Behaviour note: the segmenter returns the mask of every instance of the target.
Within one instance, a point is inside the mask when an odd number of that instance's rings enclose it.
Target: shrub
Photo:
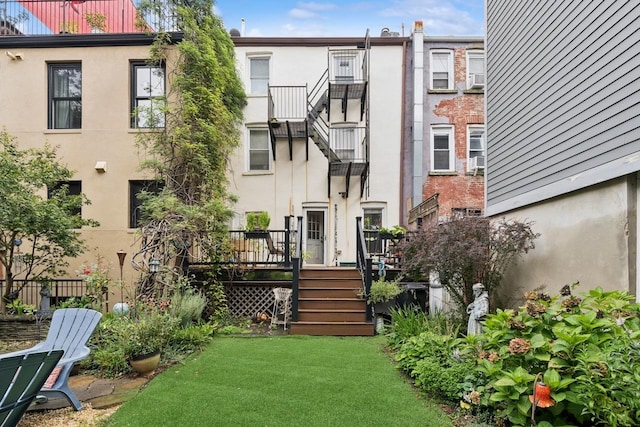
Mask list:
[[[399,286],[397,279],[392,281],[385,281],[383,277],[382,279],[374,281],[371,285],[371,288],[367,300],[370,304],[383,303],[392,300],[403,291]]]
[[[500,284],[504,271],[516,257],[534,248],[534,241],[539,235],[534,233],[531,228],[534,223],[502,220],[494,222],[488,218],[467,217],[424,227],[421,231],[413,235],[401,248],[404,255],[403,274],[408,277],[428,277],[431,271],[438,272],[443,285],[465,318],[467,304],[474,299],[472,285],[478,282],[483,283],[492,303]]]
[[[170,305],[165,301],[158,303],[148,301],[134,304],[130,316],[115,316],[112,312],[104,315],[90,341],[91,352],[89,357],[81,364],[84,368],[97,374],[109,377],[114,377],[125,374],[131,371],[128,361],[133,355],[148,353],[158,349],[162,351],[162,365],[171,364],[182,359],[192,352],[202,348],[210,341],[213,334],[213,325],[205,323],[195,325],[191,323],[191,316],[187,325],[183,327],[183,320],[173,313],[184,313],[184,310],[172,310]]]
[[[393,349],[398,349],[405,341],[411,337],[416,336],[425,331],[430,331],[437,334],[451,336],[455,336],[460,326],[456,322],[456,321],[440,312],[439,313],[429,314],[414,306],[403,308],[392,308],[390,312],[392,319],[391,325],[387,334],[387,343]]]
[[[477,389],[482,395],[481,404],[497,410],[497,415],[516,425],[526,425],[533,407],[528,397],[532,392],[535,375],[541,372],[545,383],[551,388],[555,406],[538,412],[535,419],[555,424],[631,426],[640,424],[640,402],[637,398],[637,391],[640,387],[640,354],[638,340],[640,336],[640,305],[632,303],[632,297],[617,291],[605,292],[600,287],[579,296],[571,295],[571,287],[565,286],[561,295],[551,298],[548,294],[537,291],[526,293],[526,304],[517,310],[500,310],[486,319],[483,334],[467,337],[468,349],[477,352],[479,373],[485,377],[484,384]]]
[[[433,356],[422,360],[418,361],[412,373],[415,378],[415,385],[426,392],[442,397],[449,401],[455,402],[461,399],[466,390],[466,383],[474,381],[473,373],[475,368],[475,363],[471,360],[466,360],[459,357],[456,359],[449,357],[443,360],[436,360]]]
[[[400,347],[395,357],[399,367],[406,371],[414,380],[417,387],[424,391],[444,398],[450,401],[458,401],[469,388],[468,383],[475,383],[474,370],[475,363],[473,359],[467,357],[460,352],[460,347],[463,342],[462,338],[456,338],[457,331],[450,335],[446,335],[431,331],[425,331],[416,336],[409,337]]]
[[[179,319],[182,327],[186,327],[199,320],[207,304],[207,300],[202,294],[190,287],[177,288],[172,296],[170,307],[171,315]]]

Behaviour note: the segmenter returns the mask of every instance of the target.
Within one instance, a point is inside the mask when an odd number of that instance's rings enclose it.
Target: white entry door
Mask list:
[[[325,210],[306,210],[306,250],[309,256],[309,258],[305,261],[309,264],[325,264],[325,243],[326,239],[325,222]]]

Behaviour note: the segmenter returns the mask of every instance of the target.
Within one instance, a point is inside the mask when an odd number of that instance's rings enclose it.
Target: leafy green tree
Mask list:
[[[467,217],[439,224],[428,225],[416,234],[411,236],[410,242],[404,246],[405,261],[402,267],[410,278],[418,275],[429,276],[430,271],[438,271],[441,282],[459,308],[462,315],[466,316],[466,306],[474,300],[472,285],[478,282],[482,282],[490,297],[491,305],[494,306],[494,297],[506,269],[515,258],[535,248],[534,241],[539,235],[531,230],[532,222],[499,220],[493,221],[488,218]]]
[[[41,149],[19,149],[16,139],[4,131],[0,131],[0,219],[0,263],[5,267],[6,279],[0,303],[0,311],[5,312],[7,302],[15,298],[21,288],[14,286],[17,275],[26,280],[37,280],[64,273],[68,257],[75,257],[85,250],[77,230],[83,226],[93,226],[98,224],[94,221],[84,219],[72,213],[90,202],[82,195],[69,195],[66,186],[56,188],[56,184],[70,179],[74,173],[56,159],[56,150],[46,145]],[[46,189],[50,189],[50,197],[46,197]],[[19,262],[21,271],[15,270]]]
[[[226,241],[226,225],[231,215],[230,204],[235,198],[229,191],[227,175],[229,158],[239,145],[239,126],[242,122],[243,108],[246,104],[246,95],[236,70],[234,45],[218,17],[213,14],[213,3],[209,0],[173,0],[159,3],[153,0],[140,5],[138,9],[141,14],[170,10],[177,15],[178,30],[184,36],[174,49],[170,47],[171,36],[159,32],[151,49],[150,64],[164,63],[168,72],[168,89],[164,111],[164,125],[153,132],[140,132],[138,141],[151,156],[142,165],[153,172],[164,184],[164,190],[159,194],[148,194],[142,208],[146,215],[140,234],[140,250],[132,259],[140,271],[148,273],[150,260],[155,257],[165,266],[173,264],[172,272],[180,275],[189,252],[197,248],[199,255],[214,261],[219,256]],[[154,297],[162,293],[166,285],[155,280],[162,276],[147,274],[141,281],[137,294]]]

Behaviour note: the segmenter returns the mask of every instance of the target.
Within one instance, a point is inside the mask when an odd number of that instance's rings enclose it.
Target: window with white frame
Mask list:
[[[345,127],[341,128],[331,128],[331,147],[340,160],[353,160],[358,157],[356,139],[356,127]]]
[[[253,57],[249,58],[250,64],[250,86],[251,94],[267,94],[269,82],[269,57]]]
[[[355,55],[334,54],[334,72],[335,80],[340,81],[354,81],[355,77]]]
[[[270,170],[270,152],[268,132],[266,129],[248,129],[249,143],[249,157],[248,161],[249,165],[249,171],[266,171]]]
[[[469,50],[467,53],[467,89],[484,89],[485,82],[484,61],[484,50]]]
[[[382,227],[383,217],[383,208],[363,208],[363,228],[366,230],[377,230]]]
[[[163,65],[155,66],[151,66],[145,62],[131,62],[131,68],[132,72],[131,123],[131,128],[163,128],[165,124],[164,104],[165,92],[165,69]]]
[[[430,88],[437,90],[449,90],[454,88],[453,69],[453,52],[450,50],[430,50],[430,73],[431,81]]]
[[[381,242],[378,236],[378,230],[382,227],[383,221],[383,207],[369,207],[367,208],[363,208],[363,227],[365,235],[365,239],[367,250],[370,254],[381,252]]]
[[[455,155],[454,132],[453,126],[432,126],[431,129],[431,171],[455,171]]]
[[[485,164],[484,148],[485,146],[485,130],[484,126],[478,125],[469,125],[467,131],[467,138],[468,156],[467,171],[476,170],[479,168],[484,168]]]

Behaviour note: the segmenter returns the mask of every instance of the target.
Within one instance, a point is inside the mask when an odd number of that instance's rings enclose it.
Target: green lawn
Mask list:
[[[446,415],[417,394],[390,362],[389,357],[382,352],[383,338],[286,336],[256,338],[234,337],[216,337],[204,353],[157,376],[137,397],[123,405],[107,422],[108,426],[366,426],[452,426]]]

